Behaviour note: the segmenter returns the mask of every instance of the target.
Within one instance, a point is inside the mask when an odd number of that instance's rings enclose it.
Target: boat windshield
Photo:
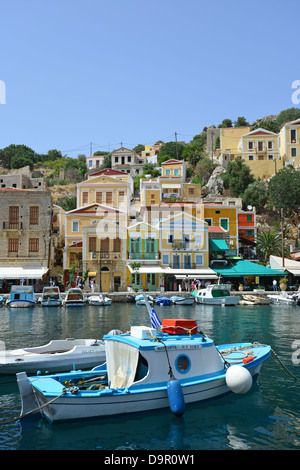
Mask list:
[[[129,387],[134,382],[136,374],[139,356],[139,350],[136,348],[125,343],[117,341],[106,340],[105,343],[107,363],[107,367],[108,381],[111,388],[120,388]]]
[[[218,288],[217,289],[213,289],[212,292],[212,296],[215,297],[223,297],[230,296],[230,292],[226,289]]]
[[[49,297],[52,298],[58,299],[59,297],[58,288],[47,288],[49,289],[45,289],[43,295],[44,299],[49,298]]]

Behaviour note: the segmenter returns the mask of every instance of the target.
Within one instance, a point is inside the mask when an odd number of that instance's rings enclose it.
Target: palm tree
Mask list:
[[[270,255],[281,256],[282,252],[282,246],[281,233],[273,230],[268,230],[257,235],[257,251],[261,258],[265,263],[269,262]]]

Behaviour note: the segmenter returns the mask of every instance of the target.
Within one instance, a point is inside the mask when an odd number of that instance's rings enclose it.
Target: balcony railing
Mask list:
[[[141,260],[155,260],[160,259],[160,254],[157,252],[128,252],[128,259]]]
[[[122,255],[121,251],[106,251],[102,250],[104,251],[94,251],[90,252],[92,261],[93,260],[114,260],[121,259]]]
[[[23,229],[23,223],[21,222],[3,222],[3,230],[18,230]]]

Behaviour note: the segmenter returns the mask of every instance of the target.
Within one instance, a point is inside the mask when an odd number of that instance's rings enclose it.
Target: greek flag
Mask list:
[[[161,323],[153,307],[152,307],[150,315],[151,323],[151,327],[156,329],[156,328],[160,327]]]

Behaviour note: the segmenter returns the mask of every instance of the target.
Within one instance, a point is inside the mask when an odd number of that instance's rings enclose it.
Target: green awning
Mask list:
[[[228,249],[228,247],[226,241],[222,239],[211,239],[210,241],[210,245],[213,251],[227,251]]]
[[[233,277],[256,276],[282,276],[282,272],[245,260],[239,260],[237,261],[233,261],[227,265],[222,267],[212,266],[212,268],[216,273],[225,277]]]

